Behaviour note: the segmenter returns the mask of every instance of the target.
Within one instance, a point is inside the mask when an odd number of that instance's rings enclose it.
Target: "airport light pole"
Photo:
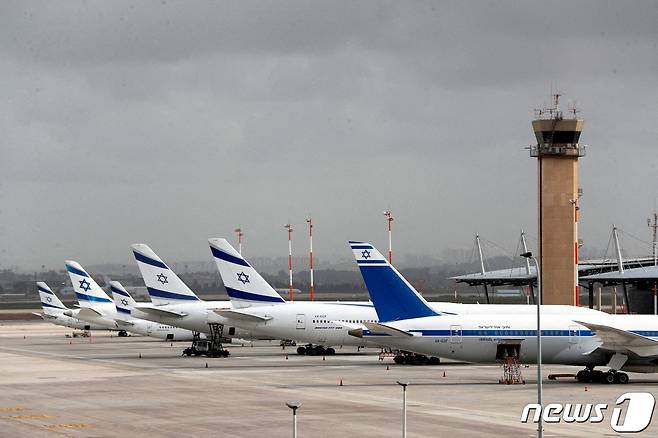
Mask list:
[[[541,324],[540,309],[542,299],[541,290],[541,276],[539,263],[529,250],[528,252],[522,253],[521,256],[527,259],[532,259],[535,264],[537,272],[537,298],[536,302],[537,308],[537,403],[540,407],[540,411],[541,415],[539,416],[537,434],[538,438],[543,438],[543,426],[542,419],[543,411],[542,398],[543,393],[542,382],[542,360],[541,337]]]
[[[306,220],[309,226],[309,260],[310,282],[310,301],[314,301],[314,287],[313,264],[313,239],[312,230],[313,226],[311,217]]]
[[[397,381],[397,384],[401,386],[403,390],[402,409],[402,438],[406,438],[407,434],[407,412],[406,393],[409,382],[405,382]]]
[[[290,402],[286,402],[287,407],[291,409],[292,410],[293,418],[293,432],[292,436],[293,438],[297,438],[297,411],[301,406],[301,402],[296,401],[292,401]]]
[[[292,256],[292,244],[291,242],[293,229],[291,224],[287,223],[284,227],[287,231],[288,235],[289,259],[289,297],[290,301],[293,301],[293,279]]]
[[[237,236],[238,240],[238,244],[239,254],[242,255],[242,238],[244,235],[244,234],[241,228],[237,228],[234,230]]]
[[[388,253],[389,263],[392,264],[392,223],[393,219],[392,214],[390,210],[387,210],[383,212],[383,213],[386,218],[388,226]]]

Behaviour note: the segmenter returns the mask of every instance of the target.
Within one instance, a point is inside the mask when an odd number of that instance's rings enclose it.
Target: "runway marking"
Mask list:
[[[56,418],[55,416],[42,414],[44,415],[15,415],[11,416],[11,418],[20,419],[31,419],[35,420],[44,419],[51,419]]]
[[[84,423],[58,423],[60,424],[44,425],[41,427],[48,429],[58,429],[62,428],[67,429],[78,429],[91,427],[92,426]]]
[[[15,412],[25,410],[25,408],[21,407],[3,407],[5,408],[0,408],[0,412]]]

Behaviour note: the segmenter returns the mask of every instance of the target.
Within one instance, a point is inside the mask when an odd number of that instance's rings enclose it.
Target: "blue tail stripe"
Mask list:
[[[249,267],[251,266],[243,259],[234,256],[224,252],[212,246],[211,247],[211,251],[214,257],[218,258],[225,261],[242,266]]]
[[[66,264],[66,267],[67,271],[84,277],[89,277],[87,273],[70,265]]]
[[[67,309],[66,307],[62,307],[42,302],[43,303],[41,303],[43,307],[47,307],[64,310],[68,310]]]
[[[375,249],[370,245],[351,245],[351,248],[354,249]]]
[[[277,302],[282,303],[286,301],[279,296],[275,297],[256,294],[235,289],[225,286],[227,293],[229,297],[239,299],[252,301],[267,302]]]
[[[117,311],[122,313],[131,314],[131,311],[128,309],[122,308],[118,306],[116,306]]]
[[[359,266],[362,275],[380,321],[384,322],[389,321],[434,316],[439,315],[428,306],[390,265],[371,266]]]
[[[101,297],[97,297],[77,292],[75,292],[76,297],[78,300],[82,300],[94,302],[113,302],[109,299]]]
[[[43,292],[47,294],[54,295],[54,293],[53,292],[39,286],[38,285],[38,290],[41,292]]]
[[[130,295],[126,292],[124,292],[124,291],[114,287],[115,286],[111,286],[111,291],[118,294],[126,297],[130,297]]]
[[[153,259],[142,254],[136,251],[133,251],[134,255],[136,259],[137,260],[150,265],[165,269],[169,269],[163,262]]]
[[[147,287],[147,292],[148,290],[149,295],[154,296],[160,298],[167,298],[180,300],[191,301],[198,301],[199,299],[198,297],[190,295],[179,294],[177,293],[160,290],[155,288]]]

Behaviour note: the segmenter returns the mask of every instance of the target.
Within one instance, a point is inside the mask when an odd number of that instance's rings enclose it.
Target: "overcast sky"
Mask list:
[[[490,240],[514,249],[520,227],[536,236],[536,164],[524,148],[534,141],[530,124],[534,109],[547,101],[552,85],[577,102],[587,123],[580,142],[590,145],[581,165],[582,207],[581,236],[587,245],[605,248],[612,223],[648,241],[647,217],[655,206],[658,182],[658,2],[608,2],[323,2],[29,1],[19,0],[0,4],[0,266],[61,268],[68,257],[86,264],[108,262],[133,263],[129,243],[147,242],[166,260],[208,260],[207,237],[234,237],[233,229],[240,225],[246,232],[245,254],[255,256],[286,255],[287,245],[284,225],[289,219],[295,227],[294,251],[306,251],[305,216],[313,214],[315,251],[319,257],[349,257],[347,239],[371,240],[383,250],[387,244],[383,209],[390,208],[394,215],[394,245],[399,254],[441,254],[445,248],[470,248],[476,230]]]

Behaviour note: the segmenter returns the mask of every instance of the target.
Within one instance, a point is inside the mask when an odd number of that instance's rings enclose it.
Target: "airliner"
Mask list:
[[[511,355],[518,357],[522,363],[537,363],[536,316],[530,314],[504,315],[494,312],[488,314],[456,315],[443,312],[428,303],[372,244],[365,242],[350,241],[350,246],[378,315],[379,322],[366,322],[350,331],[351,335],[365,339],[374,339],[392,348],[477,363],[493,363]],[[592,310],[583,313],[578,307],[569,307],[542,320],[542,363],[584,366],[575,376],[582,382],[628,383],[630,377],[622,371],[645,373],[658,373],[658,318],[651,315],[612,315]],[[595,370],[594,367],[607,367],[608,371]],[[542,306],[541,312],[546,315],[547,306]]]
[[[171,339],[178,334],[182,337],[191,339],[191,336],[182,331],[174,332],[170,329],[163,330],[159,328],[161,324],[140,319],[132,314],[127,318],[125,312],[118,310],[116,305],[104,291],[79,263],[70,260],[65,262],[66,268],[68,272],[81,308],[78,313],[78,318],[94,323],[112,325],[114,329],[162,339]],[[115,291],[126,291],[122,287],[118,288],[115,283]]]
[[[199,298],[164,262],[147,244],[133,244],[132,248],[135,259],[153,305],[136,305],[133,310],[133,316],[152,321],[211,335],[210,324],[214,323],[221,324],[223,328],[222,336],[228,338],[253,339],[253,334],[248,330],[243,330],[238,328],[225,318],[214,312],[221,309],[231,309],[231,304],[229,300],[217,301],[205,301]]]
[[[286,302],[239,253],[225,238],[210,238],[209,243],[211,252],[216,264],[228,295],[233,305],[233,309],[217,309],[217,313],[238,326],[253,331],[253,333],[278,339],[290,339],[309,344],[298,348],[298,353],[302,354],[310,352],[331,354],[336,352],[333,347],[347,345],[362,346],[366,345],[381,346],[375,338],[356,339],[348,334],[352,324],[359,324],[378,321],[377,313],[371,302]],[[500,314],[526,313],[531,315],[534,307],[525,305],[475,305],[444,303],[433,303],[431,307],[446,314],[464,315],[496,312]],[[550,313],[564,312],[564,306],[550,306]],[[588,313],[589,309],[581,309],[580,313]]]
[[[103,325],[95,324],[79,319],[76,316],[80,309],[72,310],[65,306],[45,282],[37,282],[37,286],[43,310],[43,314],[35,313],[41,318],[54,324],[71,328],[83,330],[107,330],[107,326]],[[70,315],[66,315],[65,312],[70,312]]]
[[[189,341],[193,340],[193,332],[189,330],[166,324],[149,321],[135,317],[133,309],[137,306],[136,302],[119,281],[109,281],[110,286],[117,313],[115,319],[121,329],[128,331],[166,340]]]

